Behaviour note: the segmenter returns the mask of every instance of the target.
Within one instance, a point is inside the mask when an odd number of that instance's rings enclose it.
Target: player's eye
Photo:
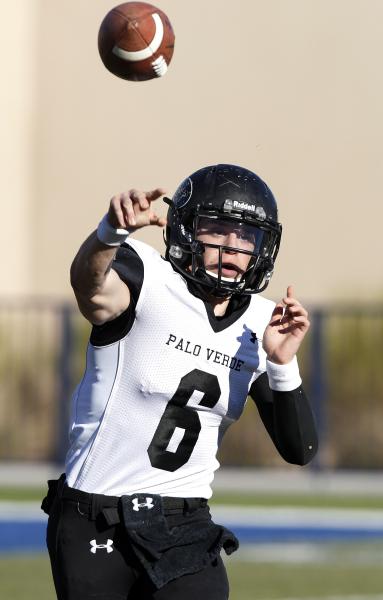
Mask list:
[[[252,243],[256,242],[255,241],[255,235],[249,232],[244,231],[240,231],[237,235],[238,238],[244,241],[248,241]]]
[[[210,230],[210,234],[215,236],[217,237],[221,237],[227,234],[227,233],[218,227],[215,228],[213,228]]]
[[[210,225],[208,226],[202,226],[198,228],[197,233],[200,235],[211,235],[217,237],[223,236],[226,235],[226,232],[222,230],[221,226],[215,225]]]

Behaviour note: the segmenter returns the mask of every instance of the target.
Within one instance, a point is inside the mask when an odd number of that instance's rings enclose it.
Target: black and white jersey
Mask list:
[[[130,250],[126,250],[128,266],[130,256],[139,256],[137,272],[129,275],[132,285],[135,308],[102,328],[95,328],[88,346],[85,375],[74,393],[69,450],[66,463],[67,485],[86,491],[116,496],[145,492],[169,496],[210,498],[214,472],[219,465],[215,455],[226,428],[241,415],[251,386],[266,370],[266,356],[262,348],[263,333],[275,304],[259,295],[253,295],[243,309],[222,320],[212,318],[204,302],[189,292],[186,282],[159,253],[142,242],[129,240]],[[298,373],[295,387],[301,385]]]

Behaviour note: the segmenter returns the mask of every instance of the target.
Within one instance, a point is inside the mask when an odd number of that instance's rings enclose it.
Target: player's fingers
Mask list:
[[[121,207],[124,213],[124,215],[126,226],[136,226],[136,219],[130,192],[121,194]]]
[[[298,323],[305,326],[306,328],[310,327],[310,322],[307,317],[302,315],[303,316],[295,316],[294,318],[294,322]]]
[[[119,194],[112,197],[108,213],[108,220],[113,227],[118,228],[123,228],[126,226],[124,214],[121,205],[122,196],[123,195]]]
[[[306,309],[301,305],[294,305],[286,308],[286,313],[289,315],[294,316],[292,317],[297,316],[303,315],[302,316],[308,317],[308,313]]]
[[[294,290],[292,285],[288,285],[290,286],[287,286],[286,296],[283,299],[284,304],[289,305],[296,304],[300,304],[298,300],[295,298],[294,294]]]
[[[284,313],[284,307],[282,303],[278,303],[274,308],[274,309],[271,316],[270,322],[271,326],[278,323],[279,324]]]
[[[310,323],[306,316],[295,316],[294,318],[287,321],[288,325],[288,326],[292,326],[297,325],[301,329],[307,329],[310,327]]]
[[[288,307],[297,306],[301,306],[301,304],[296,298],[285,296],[287,297],[284,297],[282,301],[283,301],[284,305]]]
[[[129,192],[129,196],[134,204],[139,204],[137,205],[141,208],[139,209],[145,210],[149,208],[150,204],[145,193],[145,192],[135,189],[131,189]]]
[[[167,193],[164,187],[158,187],[153,190],[145,192],[146,197],[149,201],[153,201],[159,198]]]
[[[304,317],[298,317],[292,321],[290,321],[283,326],[279,331],[281,333],[285,334],[296,331],[300,331],[302,333],[306,333],[310,326],[310,322]]]
[[[152,211],[149,215],[150,223],[152,225],[156,225],[162,227],[165,225],[166,225],[166,219],[160,216],[153,212]]]
[[[293,298],[294,296],[293,286],[291,285],[290,284],[287,288],[287,291],[286,296],[289,298]]]

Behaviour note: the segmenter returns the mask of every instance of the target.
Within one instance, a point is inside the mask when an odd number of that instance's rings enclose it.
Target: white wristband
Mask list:
[[[99,241],[106,245],[114,247],[120,246],[127,238],[129,235],[129,231],[125,229],[119,228],[114,228],[109,222],[106,214],[98,225],[97,232],[97,237]]]
[[[266,359],[266,369],[268,376],[270,389],[277,391],[291,391],[297,388],[301,385],[302,381],[300,376],[297,358],[295,357],[289,364],[276,364]]]

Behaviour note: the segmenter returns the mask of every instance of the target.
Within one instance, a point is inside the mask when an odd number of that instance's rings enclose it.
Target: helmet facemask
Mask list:
[[[269,227],[257,221],[237,217],[217,215],[198,209],[190,224],[179,223],[179,230],[178,243],[168,244],[168,257],[174,266],[191,280],[203,286],[208,294],[218,297],[226,297],[234,294],[250,294],[257,293],[266,288],[272,275],[275,258],[278,250],[275,246],[275,232],[270,231]],[[249,262],[245,261],[241,258],[231,258],[234,254],[249,257]],[[228,245],[224,243],[227,238],[233,239],[233,245]],[[206,257],[208,253],[213,260],[206,264]],[[274,254],[270,254],[274,247]],[[263,277],[259,277],[262,270]]]

